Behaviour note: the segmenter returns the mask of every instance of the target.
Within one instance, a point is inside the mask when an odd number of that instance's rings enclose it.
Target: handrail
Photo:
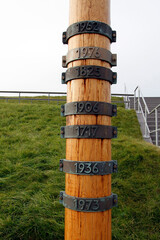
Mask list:
[[[30,91],[0,91],[0,93],[20,93],[35,94],[62,94],[66,95],[68,93],[64,92],[48,92],[40,91],[42,92]]]
[[[153,113],[154,111],[160,107],[160,104],[156,106],[149,114]]]
[[[134,96],[134,94],[123,94],[115,93],[111,93],[112,96]]]
[[[135,92],[138,88],[140,86],[137,86],[134,91]]]
[[[149,114],[150,113],[147,105],[143,95],[141,91],[141,97],[145,106],[148,113]]]
[[[137,86],[134,91],[134,108],[136,112],[136,103],[138,103],[138,113],[142,113],[143,118],[145,123],[145,133],[144,137],[149,137],[151,133],[155,133],[156,137],[156,146],[158,146],[158,131],[160,131],[160,128],[158,128],[158,109],[160,106],[160,104],[155,107],[152,111],[149,111],[147,104],[143,95],[141,91],[139,86]],[[147,116],[153,113],[155,112],[155,130],[151,131],[149,129],[147,122]],[[143,110],[140,99],[141,98],[145,107],[144,113]],[[136,96],[136,91],[138,91],[138,98]],[[137,98],[137,100],[135,99]]]
[[[42,92],[32,91],[0,91],[0,93],[19,93],[17,94],[21,93],[25,94],[23,93],[32,94],[47,94],[45,95],[49,94],[53,94],[57,95],[55,94],[65,95],[68,93],[66,92],[48,92],[40,91]],[[127,94],[115,93],[110,94],[113,96],[134,96],[134,94]]]
[[[160,131],[160,127],[159,129],[150,131],[150,133],[153,133],[157,131],[157,130]]]
[[[55,101],[59,102],[60,101],[64,101],[64,99],[57,98],[55,99],[51,99],[52,95],[58,95],[56,96],[64,95],[64,96],[68,93],[66,92],[48,92],[40,91],[42,92],[32,91],[0,91],[0,95],[1,93],[6,95],[7,93],[10,94],[17,94],[18,96],[13,97],[9,96],[11,97],[0,96],[0,100],[5,99],[8,101],[9,100],[17,100],[17,98],[20,104],[21,100],[31,100],[32,103],[32,100],[39,101],[48,101],[49,104],[51,101]],[[114,103],[122,103],[122,102],[127,105],[127,103],[129,107],[130,105],[130,101],[129,96],[134,96],[134,94],[130,94],[116,93],[112,93],[111,96],[126,96],[128,100],[128,101],[111,101]],[[40,98],[35,98],[35,99],[30,96],[30,97],[25,98],[24,94],[30,95],[35,94],[41,95],[40,94],[48,95],[48,97],[42,99]],[[23,98],[22,96],[23,93]]]
[[[142,106],[140,105],[141,110],[143,118],[145,123],[147,123],[145,118],[145,115],[144,115]],[[148,125],[149,124],[146,124],[147,131],[150,132]],[[147,134],[146,135],[147,137]]]

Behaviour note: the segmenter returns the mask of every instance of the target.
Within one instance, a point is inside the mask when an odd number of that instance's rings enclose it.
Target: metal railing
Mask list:
[[[63,99],[59,98],[50,98],[55,96],[60,97],[62,95],[66,97],[67,93],[65,92],[43,92],[25,91],[0,91],[0,95],[2,94],[6,96],[0,96],[0,100],[6,100],[8,103],[8,100],[18,100],[19,104],[22,100],[30,100],[32,104],[32,101],[48,101],[49,104],[52,101],[57,101],[57,102],[61,101],[65,101],[63,97]],[[114,100],[111,102],[118,103],[124,103],[126,107],[126,103],[129,107],[130,105],[129,95],[130,96],[134,96],[134,94],[128,94],[114,93],[110,95],[113,96],[115,96],[120,97],[120,96],[124,98],[124,101],[114,101]],[[27,97],[26,94],[33,95],[45,95],[46,98],[38,98],[34,96],[35,97]],[[8,94],[16,94],[16,96],[12,97],[14,96],[9,97]],[[7,97],[6,95],[7,93]],[[25,97],[24,95],[25,93]]]
[[[150,112],[147,105],[144,97],[141,91],[139,86],[137,86],[134,91],[134,108],[137,113],[141,113],[143,117],[145,125],[145,134],[144,136],[145,138],[150,137],[150,134],[155,133],[156,145],[157,147],[159,143],[158,140],[158,131],[160,131],[160,128],[158,128],[158,108],[160,108],[160,104],[158,105]],[[147,123],[147,119],[148,115],[150,115],[154,113],[155,115],[155,130],[150,131],[149,127]],[[144,105],[144,111],[141,103],[141,102],[141,100]],[[137,95],[136,93],[138,92],[138,96],[135,95]]]
[[[127,88],[125,83],[124,88],[125,96],[123,97],[124,99],[125,109],[131,110],[130,109],[130,97],[134,95],[133,94],[129,95],[131,94],[128,94]]]
[[[55,101],[59,102],[60,101],[64,101],[64,99],[56,98],[50,98],[52,97],[64,95],[65,97],[67,93],[65,92],[42,92],[26,91],[0,91],[0,94],[4,94],[2,95],[9,94],[14,94],[18,95],[14,97],[12,96],[6,96],[0,97],[0,100],[6,100],[8,103],[8,100],[18,100],[19,104],[22,100],[30,100],[32,104],[32,101],[48,101],[49,104],[51,101]],[[46,98],[38,98],[34,96],[35,97],[30,97],[26,96],[26,94],[31,96],[36,95],[45,95]],[[25,97],[24,95],[25,93]]]
[[[126,94],[128,93],[122,94],[118,94],[114,93],[110,95],[113,97],[115,96],[119,97],[123,97],[123,101],[114,101],[113,99],[112,103],[115,103],[113,102],[118,103],[124,103],[126,109],[130,109],[130,97],[135,95],[133,94]]]

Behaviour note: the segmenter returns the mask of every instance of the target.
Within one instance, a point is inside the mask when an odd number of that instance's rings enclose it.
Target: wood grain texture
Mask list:
[[[65,208],[65,240],[111,240],[111,210],[103,212],[93,213],[88,213],[78,212]],[[111,140],[103,139],[105,140],[97,139],[66,139],[66,160],[85,161],[111,161]],[[99,176],[87,176],[66,174],[65,181],[65,190],[68,195],[79,197],[94,198],[111,195],[111,175]],[[80,79],[67,82],[67,102],[80,101],[96,101],[111,102],[110,84],[106,81],[93,79]],[[81,21],[90,20],[94,20],[104,22],[110,25],[110,0],[70,0],[70,24]],[[110,42],[108,38],[104,36],[96,34],[80,34],[82,35],[77,35],[69,39],[68,46],[69,50],[74,48],[81,47],[93,46],[110,49]],[[111,117],[104,116],[84,115],[74,115],[66,117],[66,125],[74,125],[89,124],[93,125],[97,124],[102,125],[111,125]],[[100,60],[86,59],[88,60],[81,60],[75,61],[69,64],[68,67],[83,65],[96,65],[110,68],[109,64]]]

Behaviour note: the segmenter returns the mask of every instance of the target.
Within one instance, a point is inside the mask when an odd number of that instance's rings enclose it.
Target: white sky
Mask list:
[[[61,0],[57,1],[51,0],[0,0],[0,90],[35,91],[66,91],[66,85],[61,85],[61,73],[66,70],[61,67],[61,57],[67,53],[67,45],[62,45],[62,32],[66,30],[69,25],[69,0]],[[128,93],[132,93],[136,86],[140,85],[144,96],[160,96],[160,68],[159,64],[160,48],[160,0],[111,0],[111,25],[112,29],[117,31],[117,42],[112,44],[112,53],[118,53],[118,67],[111,69],[118,72],[118,81],[117,85],[112,85],[112,93],[124,93],[124,84],[126,84]]]

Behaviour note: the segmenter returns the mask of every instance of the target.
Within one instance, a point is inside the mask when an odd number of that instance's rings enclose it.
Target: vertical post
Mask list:
[[[140,88],[138,86],[138,113],[140,113]]]
[[[128,108],[130,111],[130,97],[128,95]]]
[[[111,127],[111,114],[96,113],[98,107],[100,103],[105,104],[111,103],[111,82],[102,78],[102,67],[106,70],[110,71],[112,64],[107,61],[102,60],[100,56],[100,51],[110,51],[111,40],[103,34],[98,33],[100,24],[97,21],[110,26],[110,0],[70,0],[70,17],[69,22],[70,26],[76,24],[74,29],[67,34],[71,33],[76,29],[77,33],[68,39],[68,45],[69,52],[77,48],[78,57],[67,64],[68,69],[69,67],[68,78],[72,78],[67,81],[67,104],[73,103],[76,108],[76,113],[71,113],[66,116],[66,127],[60,132],[66,139],[66,159],[70,165],[74,160],[73,168],[75,172],[72,174],[66,170],[65,179],[65,195],[69,196],[68,201],[64,204],[64,196],[61,198],[65,207],[65,240],[111,240],[111,207],[102,209],[100,206],[100,201],[112,196],[111,189],[111,173],[99,174],[98,164],[102,162],[106,163],[111,160],[111,138],[116,136],[116,128]],[[97,132],[102,127],[102,133],[109,134],[103,130],[107,126],[112,128],[111,132],[112,137],[98,137]],[[67,79],[67,71],[65,78],[62,74],[62,80]],[[116,33],[112,31],[112,36],[116,38]],[[67,137],[66,129],[71,130]],[[113,199],[110,201],[116,203],[118,199]],[[113,72],[113,79],[116,78]]]
[[[155,130],[156,132],[155,131],[156,139],[156,146],[158,146],[158,110],[156,107],[155,112]]]
[[[136,112],[136,89],[134,92],[134,109]]]
[[[19,104],[20,102],[20,91],[19,93]]]
[[[125,95],[124,97],[125,105],[125,109],[129,109],[127,107],[128,105],[127,100],[127,96]],[[127,91],[126,88],[126,84],[124,84],[124,92],[126,95]]]
[[[50,93],[48,93],[48,104],[50,104]]]
[[[127,100],[127,109],[130,110],[130,100],[129,96],[126,96]]]
[[[147,124],[147,109],[145,104],[145,137],[148,137]]]

